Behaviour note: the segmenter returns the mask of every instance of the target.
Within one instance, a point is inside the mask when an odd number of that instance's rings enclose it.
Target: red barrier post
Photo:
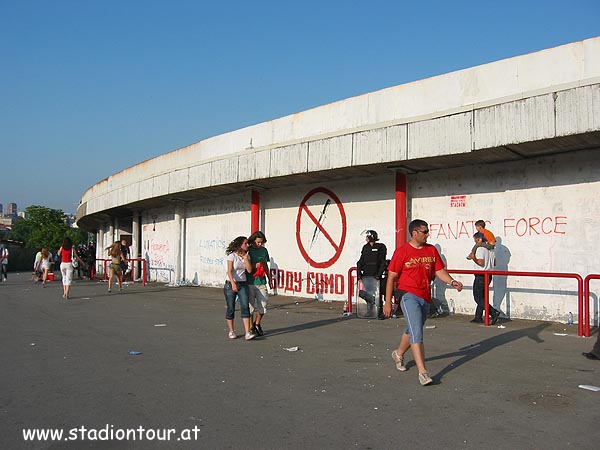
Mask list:
[[[583,295],[584,285],[582,277],[578,274],[573,273],[537,272],[511,271],[493,271],[485,271],[485,275],[494,275],[517,276],[551,278],[569,278],[576,279],[578,284],[578,314],[579,318],[578,323],[578,336],[589,336],[589,303],[587,302],[587,308],[584,308]],[[489,287],[486,285],[484,301],[485,305],[486,317],[484,321],[485,326],[489,325],[488,313],[489,311]],[[448,269],[448,273],[465,274],[478,274],[482,271],[470,270],[461,270],[457,269],[453,270]],[[587,327],[584,327],[584,321],[588,323]],[[585,329],[588,330],[586,335]]]
[[[351,313],[353,312],[353,308],[354,288],[354,284],[352,274],[352,272],[356,272],[357,268],[355,267],[351,267],[348,271],[348,301],[347,299],[348,305],[348,312]]]
[[[485,327],[490,325],[489,320],[489,279],[489,274],[486,270],[484,273],[484,323]]]
[[[600,280],[600,274],[590,274],[585,277],[584,283],[584,307],[586,314],[585,328],[584,332],[586,337],[590,337],[590,318],[591,320],[590,313],[590,281],[593,279]]]

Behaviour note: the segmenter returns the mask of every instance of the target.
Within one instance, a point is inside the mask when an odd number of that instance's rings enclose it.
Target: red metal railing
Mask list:
[[[460,274],[483,274],[485,290],[484,292],[485,312],[484,324],[489,327],[489,276],[494,275],[551,278],[559,278],[574,279],[577,281],[578,309],[578,335],[590,337],[590,326],[589,283],[591,279],[600,279],[600,274],[589,274],[584,280],[579,274],[571,273],[536,272],[514,271],[487,271],[485,272],[474,270],[447,269],[449,273]],[[352,312],[354,293],[356,267],[351,267],[348,271],[348,312]]]
[[[352,313],[353,311],[353,306],[354,290],[356,275],[356,272],[357,268],[355,267],[351,267],[348,271],[348,298],[347,302],[348,306],[347,312]],[[354,272],[355,273],[354,277],[352,276],[352,272]]]
[[[585,302],[584,308],[584,287],[583,279],[579,274],[571,273],[535,272],[509,271],[495,271],[459,270],[447,269],[449,273],[460,274],[484,274],[485,298],[485,305],[484,324],[489,327],[489,275],[496,275],[514,276],[529,277],[556,278],[563,278],[576,279],[578,284],[578,335],[589,337],[590,333],[589,320],[589,300]]]
[[[147,261],[143,258],[131,258],[126,261],[131,262],[142,262],[142,282],[143,286],[146,286],[147,282],[148,273],[147,268]],[[104,281],[108,280],[108,272],[107,267],[111,260],[111,259],[98,258],[97,261],[103,261],[104,275]]]
[[[590,324],[589,326],[590,318],[590,290],[589,288],[590,280],[595,279],[597,280],[600,279],[600,274],[590,274],[585,277],[584,282],[584,291],[583,296],[584,296],[586,316],[587,316],[585,323],[586,327],[585,334],[586,338],[590,336]],[[600,327],[600,322],[599,325]]]

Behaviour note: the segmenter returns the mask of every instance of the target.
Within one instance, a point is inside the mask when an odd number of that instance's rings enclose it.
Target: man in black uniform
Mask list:
[[[87,259],[86,263],[87,261],[88,279],[93,280],[95,276],[96,253],[96,250],[94,242],[90,242],[88,246]]]
[[[122,239],[121,242],[121,251],[126,260],[129,261],[129,247],[128,243],[126,239]],[[121,267],[123,275],[123,279],[125,276],[128,272],[128,263],[122,260],[121,261]]]
[[[366,238],[366,242],[361,251],[361,256],[357,264],[357,278],[362,281],[365,291],[359,292],[359,296],[365,300],[371,307],[376,301],[379,305],[381,302],[381,298],[375,298],[378,285],[383,276],[387,266],[386,261],[387,249],[385,245],[377,242],[379,239],[376,230],[367,230],[365,234]]]

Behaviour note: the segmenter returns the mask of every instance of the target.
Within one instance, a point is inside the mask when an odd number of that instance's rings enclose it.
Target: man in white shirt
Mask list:
[[[486,243],[483,233],[477,231],[473,236],[476,246],[474,248],[475,252],[471,252],[468,258],[472,260],[475,264],[475,269],[482,272],[492,270],[495,262],[494,252],[481,244]],[[473,296],[477,305],[474,318],[470,322],[477,323],[483,323],[484,303],[485,287],[485,278],[483,273],[475,275],[473,286]],[[500,311],[497,310],[490,305],[489,310],[492,325],[496,323],[500,315]],[[488,275],[488,286],[492,279],[492,275]]]

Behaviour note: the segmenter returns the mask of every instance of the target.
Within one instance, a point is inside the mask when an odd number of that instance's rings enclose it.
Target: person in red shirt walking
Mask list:
[[[431,283],[436,276],[458,291],[462,290],[462,283],[452,278],[445,268],[444,263],[437,250],[433,245],[427,243],[429,232],[428,223],[416,218],[409,225],[410,241],[396,249],[388,267],[388,275],[383,314],[389,318],[392,313],[392,295],[394,291],[402,293],[400,303],[406,320],[407,326],[402,335],[398,348],[392,352],[392,357],[396,364],[396,368],[401,371],[408,370],[404,364],[404,355],[410,347],[419,373],[418,379],[421,385],[425,386],[434,382],[425,366],[425,354],[423,340],[423,329],[431,301]]]

